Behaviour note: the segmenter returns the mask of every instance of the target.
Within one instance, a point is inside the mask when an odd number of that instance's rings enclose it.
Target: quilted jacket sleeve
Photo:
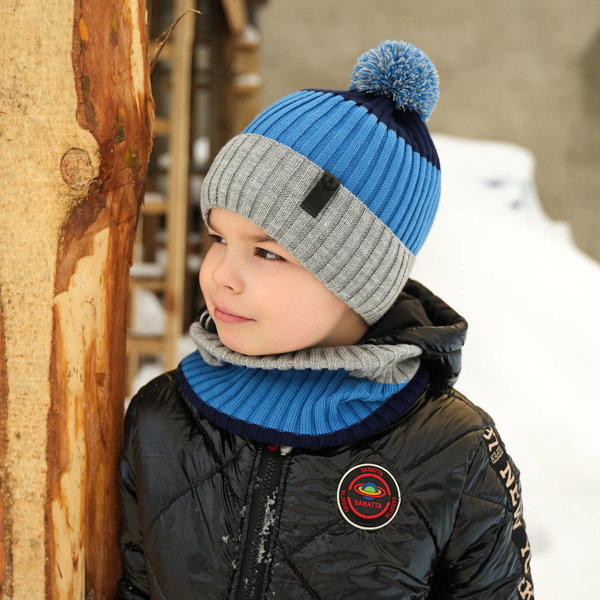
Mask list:
[[[134,468],[133,451],[135,426],[136,398],[134,398],[129,407],[125,421],[124,447],[120,461],[120,495],[122,514],[121,528],[119,542],[122,570],[122,578],[119,583],[118,594],[118,600],[149,600],[150,596],[143,550],[143,538],[140,524]]]
[[[463,491],[453,531],[444,551],[437,580],[435,586],[437,594],[432,597],[447,600],[534,600],[530,569],[530,549],[523,518],[519,472],[508,455],[500,438],[494,427],[488,427],[483,434],[480,445],[470,466]]]

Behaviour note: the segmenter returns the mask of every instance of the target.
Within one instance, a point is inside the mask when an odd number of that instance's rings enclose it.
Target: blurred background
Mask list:
[[[307,87],[346,89],[357,56],[386,39],[403,39],[424,49],[436,65],[440,76],[440,99],[429,123],[441,159],[443,183],[440,210],[430,236],[417,259],[414,276],[466,317],[470,326],[458,388],[494,416],[508,449],[522,470],[524,506],[533,552],[533,575],[538,599],[597,598],[599,586],[597,538],[599,534],[600,450],[596,442],[600,410],[595,374],[600,370],[598,311],[600,288],[600,2],[593,0],[466,1],[352,0],[150,0],[148,6],[151,38],[158,39],[178,16],[193,8],[203,13],[183,18],[157,60],[151,79],[158,113],[147,187],[131,275],[128,371],[130,393],[195,349],[185,334],[201,302],[196,276],[207,244],[197,210],[203,177],[220,147],[264,108],[287,93]]]

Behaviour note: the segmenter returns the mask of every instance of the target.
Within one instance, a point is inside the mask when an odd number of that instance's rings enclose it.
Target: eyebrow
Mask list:
[[[245,240],[250,241],[254,243],[258,243],[273,242],[278,244],[275,239],[269,236],[265,233],[266,234],[260,234],[256,235],[250,234],[243,234],[242,237]],[[218,233],[218,229],[211,223],[210,213],[207,219],[207,225],[212,229]]]

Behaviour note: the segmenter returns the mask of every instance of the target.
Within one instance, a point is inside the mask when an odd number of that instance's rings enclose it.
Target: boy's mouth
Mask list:
[[[214,305],[214,317],[219,320],[223,322],[232,324],[249,322],[254,320],[226,311],[227,309]]]

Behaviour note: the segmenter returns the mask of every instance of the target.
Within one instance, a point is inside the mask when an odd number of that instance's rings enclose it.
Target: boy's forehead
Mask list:
[[[275,239],[270,236],[261,228],[248,219],[232,211],[218,207],[210,209],[207,218],[207,223],[210,228],[218,230],[219,228],[228,227],[234,228],[239,235],[243,238],[255,242],[267,242],[269,241],[277,243]]]

